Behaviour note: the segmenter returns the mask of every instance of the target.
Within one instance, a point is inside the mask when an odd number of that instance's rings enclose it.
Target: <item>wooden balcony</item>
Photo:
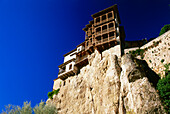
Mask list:
[[[97,36],[101,35],[101,31],[97,32],[96,31],[96,36]]]
[[[103,40],[96,40],[95,45],[97,46],[108,42],[115,41],[116,41],[115,36],[110,36],[112,37],[101,39]]]
[[[66,71],[62,69],[61,71],[60,69],[58,75]]]
[[[89,55],[85,54],[84,55],[80,57],[81,56],[77,56],[77,58],[75,62],[75,66],[79,67],[77,68],[82,68],[84,66],[88,64],[88,56]]]
[[[104,21],[103,19],[101,23],[103,23],[107,22],[106,18]]]
[[[114,29],[116,28],[112,27],[107,29],[102,30],[102,33],[101,31],[97,32],[96,33],[95,37],[97,37],[103,34],[108,33],[116,30]]]
[[[109,40],[116,40],[115,36],[111,36],[110,35]]]
[[[108,21],[113,20],[113,17],[109,17],[111,18],[108,18]]]
[[[96,45],[97,45],[101,44],[101,40],[96,40]]]
[[[108,38],[104,38],[103,41],[103,42],[107,42],[108,40]]]
[[[89,38],[86,42],[85,46],[85,50],[87,50],[91,47],[92,47],[95,42],[95,39],[93,38]]]
[[[106,29],[102,30],[102,33],[104,33],[108,31],[109,30]]]
[[[85,55],[81,57],[77,57],[76,61],[74,62],[76,63],[80,62],[86,59],[87,59],[87,55]]]
[[[96,22],[96,26],[102,23],[100,23],[100,22]]]
[[[75,75],[74,70],[69,70],[69,71],[58,74],[58,78],[62,79],[63,80],[69,77],[70,76],[71,76]]]
[[[110,27],[109,30],[110,31],[114,31],[116,29],[114,27]]]
[[[102,24],[103,24],[109,21],[114,20],[114,18],[112,17],[105,19],[99,22],[97,22],[93,25],[96,26]]]
[[[88,34],[88,37],[92,35],[92,33],[90,31]]]

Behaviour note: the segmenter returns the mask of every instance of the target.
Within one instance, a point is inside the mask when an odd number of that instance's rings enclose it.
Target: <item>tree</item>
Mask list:
[[[170,64],[165,64],[167,65],[164,65],[166,69],[165,72],[165,77],[161,79],[158,81],[157,88],[159,92],[160,97],[165,109],[169,114],[170,112],[170,72],[168,72],[169,68],[169,66]]]
[[[162,27],[160,32],[159,35],[161,35],[168,31],[169,29],[170,31],[170,24],[166,24],[168,25],[164,25],[164,27]]]
[[[57,114],[57,110],[55,106],[52,104],[45,104],[45,102],[41,101],[38,106],[37,104],[33,109],[31,106],[31,102],[26,102],[28,101],[24,102],[22,107],[13,105],[8,104],[10,105],[6,106],[5,107],[5,111],[4,111],[0,114]]]

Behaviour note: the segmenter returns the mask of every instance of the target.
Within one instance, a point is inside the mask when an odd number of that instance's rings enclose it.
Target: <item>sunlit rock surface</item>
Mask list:
[[[48,98],[47,103],[51,102],[55,104],[60,114],[117,114],[134,113],[139,114],[143,114],[147,113],[151,114],[158,113],[162,114],[164,111],[162,106],[158,95],[153,85],[149,81],[148,76],[148,70],[146,74],[146,70],[147,65],[140,65],[140,60],[132,59],[130,55],[125,55],[121,58],[115,52],[120,50],[114,49],[118,47],[114,47],[104,51],[101,55],[96,49],[94,53],[88,56],[89,64],[81,69],[80,74],[67,78],[64,83],[62,80],[59,94],[53,96],[53,100],[49,99]]]

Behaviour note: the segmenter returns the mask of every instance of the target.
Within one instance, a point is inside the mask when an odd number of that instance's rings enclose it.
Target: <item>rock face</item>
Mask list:
[[[89,64],[81,69],[78,75],[67,78],[65,81],[61,82],[59,95],[53,95],[53,100],[49,99],[48,98],[47,103],[54,103],[58,109],[58,112],[62,114],[103,114],[117,114],[134,113],[138,114],[153,113],[165,113],[162,106],[158,95],[156,91],[148,79],[147,73],[145,73],[143,66],[139,64],[141,60],[132,59],[130,55],[125,55],[121,58],[119,58],[113,53],[114,47],[104,51],[101,55],[96,49],[94,53],[88,56]]]

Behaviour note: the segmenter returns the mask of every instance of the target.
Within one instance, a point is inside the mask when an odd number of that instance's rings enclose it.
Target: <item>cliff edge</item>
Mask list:
[[[131,57],[131,55],[127,54],[120,58],[119,58],[113,53],[114,47],[104,51],[101,55],[97,50],[92,54],[88,56],[89,64],[81,69],[79,74],[68,78],[64,81],[60,80],[60,87],[59,85],[60,90],[58,94],[53,96],[53,99],[48,99],[46,103],[54,103],[58,109],[58,113],[66,114],[64,113],[73,114],[85,113],[88,114],[104,114],[102,113],[112,114],[137,113],[135,114],[152,113],[164,113],[163,107],[159,98],[159,96],[156,91],[154,85],[158,81],[159,77],[151,81],[149,79],[154,73],[147,65],[145,61],[139,60]]]

